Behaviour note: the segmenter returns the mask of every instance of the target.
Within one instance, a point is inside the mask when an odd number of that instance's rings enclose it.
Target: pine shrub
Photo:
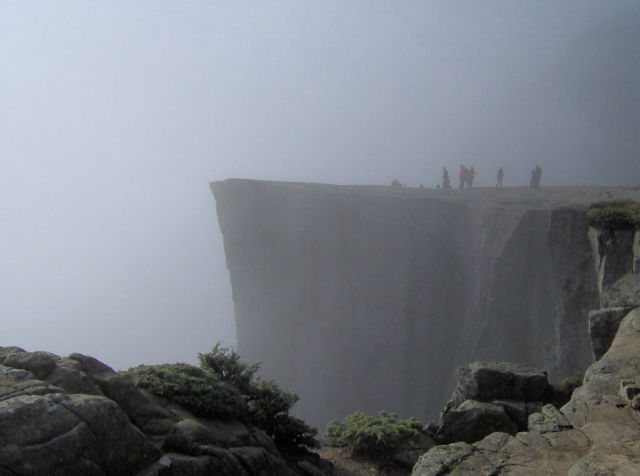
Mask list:
[[[334,439],[338,442],[349,447],[353,456],[361,456],[369,459],[381,461],[389,460],[396,451],[422,432],[423,426],[416,418],[401,420],[398,415],[393,413],[381,412],[376,416],[369,416],[359,411],[347,417],[341,422],[335,420],[330,422],[327,426],[326,436]]]

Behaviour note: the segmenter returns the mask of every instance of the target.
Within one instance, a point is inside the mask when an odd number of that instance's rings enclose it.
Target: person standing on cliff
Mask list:
[[[539,188],[540,180],[542,172],[542,168],[538,165],[531,171],[531,175],[530,188],[538,189]]]
[[[450,178],[448,171],[445,166],[444,168],[443,166],[442,181],[442,188],[445,190],[451,189]]]
[[[459,179],[459,188],[463,188],[465,186],[467,179],[468,170],[464,165],[460,164]]]
[[[540,182],[542,173],[542,169],[539,165],[536,165],[536,175],[535,188],[538,189],[540,185]]]
[[[472,187],[476,172],[473,166],[471,166],[467,171],[466,175],[466,179],[467,187],[471,188]]]
[[[503,186],[503,176],[504,178],[503,166],[500,166],[497,173],[497,182],[496,187],[500,188],[501,187]]]

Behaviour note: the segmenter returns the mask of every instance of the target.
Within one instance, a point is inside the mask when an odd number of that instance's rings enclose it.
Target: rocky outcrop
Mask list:
[[[528,431],[511,435],[501,432],[493,433],[473,445],[461,442],[432,448],[414,466],[413,475],[420,476],[447,474],[565,474],[573,476],[603,474],[640,474],[640,351],[640,307],[630,310],[627,306],[637,302],[637,254],[630,238],[635,232],[590,229],[590,236],[594,254],[601,302],[610,307],[593,311],[589,315],[590,329],[596,361],[587,369],[581,386],[574,391],[569,402],[559,410],[552,405],[546,405],[528,418]]]
[[[313,461],[286,461],[268,436],[260,430],[236,421],[220,421],[197,418],[183,408],[150,396],[133,385],[130,380],[94,358],[80,354],[73,354],[63,358],[47,352],[28,352],[16,347],[0,347],[0,475],[5,476],[117,476],[298,475],[314,475],[322,472]]]
[[[632,229],[597,229],[592,227],[589,231],[589,236],[594,257],[601,308],[608,308],[619,307],[632,308],[640,306],[640,231]]]
[[[262,373],[301,394],[295,411],[318,427],[359,410],[372,414],[385,410],[429,420],[435,418],[454,386],[455,366],[478,360],[512,361],[547,369],[552,380],[573,376],[594,361],[585,317],[588,311],[601,307],[588,234],[587,207],[604,196],[640,197],[639,190],[598,188],[494,189],[437,190],[269,182],[233,179],[212,184],[232,286],[239,351],[247,360],[263,362]]]
[[[513,434],[526,430],[530,415],[541,410],[544,404],[555,396],[548,382],[546,371],[521,365],[503,362],[475,362],[469,365],[458,367],[456,374],[457,386],[441,415],[433,436],[441,443],[463,442],[472,443],[494,432],[503,432]]]
[[[600,309],[594,310],[589,312],[589,334],[591,341],[594,356],[595,360],[599,360],[609,348],[618,330],[619,325],[621,321],[632,309],[627,307],[612,307],[610,308]]]
[[[601,359],[590,366],[585,375],[583,385],[575,391],[570,401],[559,410],[549,404],[529,417],[529,431],[512,435],[502,432],[493,433],[473,445],[461,442],[435,447],[420,458],[413,471],[413,476],[433,476],[443,474],[478,474],[551,475],[640,474],[640,405],[633,407],[640,390],[640,307],[625,317],[611,346]]]

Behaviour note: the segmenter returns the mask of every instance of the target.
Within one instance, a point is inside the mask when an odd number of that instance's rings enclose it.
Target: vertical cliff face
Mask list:
[[[479,359],[513,361],[548,368],[553,378],[571,375],[585,368],[592,358],[588,337],[587,310],[599,307],[596,279],[587,235],[586,204],[600,196],[601,190],[461,190],[448,193],[432,190],[228,180],[212,183],[233,291],[239,351],[247,360],[263,362],[263,373],[301,395],[297,410],[302,417],[319,426],[358,410],[374,413],[386,410],[427,419],[434,417],[452,390],[455,365]]]

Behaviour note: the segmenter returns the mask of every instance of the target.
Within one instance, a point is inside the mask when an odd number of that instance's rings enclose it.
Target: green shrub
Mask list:
[[[250,365],[245,363],[240,360],[240,356],[234,350],[223,347],[220,343],[217,343],[210,352],[205,354],[198,354],[198,358],[201,368],[213,373],[217,378],[234,386],[241,392],[246,394],[250,393],[253,379],[255,374],[261,365],[257,363]]]
[[[221,381],[212,374],[192,365],[181,363],[149,366],[143,365],[132,368],[124,372],[133,382],[138,387],[150,393],[167,399],[178,404],[182,405],[197,415],[203,417],[230,419],[245,417],[248,412],[247,404],[238,390],[230,384]]]
[[[317,430],[305,424],[302,420],[289,414],[292,407],[299,399],[298,395],[282,389],[275,381],[256,378],[255,374],[259,368],[260,363],[248,364],[241,361],[239,356],[235,351],[225,348],[218,343],[213,348],[208,354],[198,354],[201,368],[210,373],[222,381],[234,385],[242,395],[248,406],[248,422],[265,431],[274,441],[279,448],[290,451],[302,448],[316,448],[320,446],[316,438]]]
[[[289,414],[290,408],[300,399],[297,395],[280,388],[277,382],[254,377],[261,364],[245,364],[235,351],[224,347],[218,342],[208,354],[198,354],[200,368],[182,363],[150,366],[143,365],[130,369],[123,373],[132,379],[135,385],[148,392],[184,406],[198,416],[204,417],[230,419],[236,418],[259,428],[266,432],[280,449],[292,452],[308,448],[318,448],[319,443],[316,437],[317,430],[307,425],[300,419]]]
[[[602,229],[635,229],[640,228],[640,203],[629,200],[613,200],[593,203],[590,207],[587,213],[590,225]]]
[[[402,420],[396,414],[383,412],[379,413],[378,416],[368,416],[362,412],[357,412],[345,418],[343,422],[332,420],[327,426],[326,436],[334,439],[340,443],[348,446],[354,456],[363,456],[374,460],[383,461],[389,460],[394,452],[422,432],[422,425],[417,419],[413,418]]]

